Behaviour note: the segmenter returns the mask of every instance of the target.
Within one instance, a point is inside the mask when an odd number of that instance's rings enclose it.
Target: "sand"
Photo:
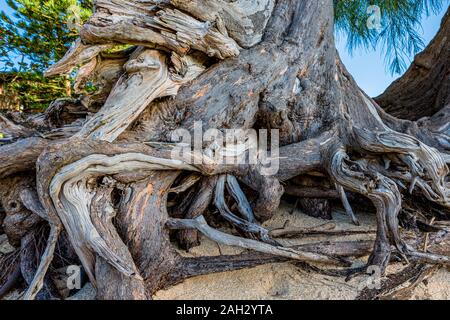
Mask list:
[[[362,288],[367,282],[367,277],[358,277],[348,282],[343,278],[326,276],[300,269],[289,263],[278,263],[242,270],[202,276],[189,279],[168,289],[157,292],[153,298],[158,299],[192,299],[196,300],[213,299],[237,299],[268,300],[275,299],[294,300],[327,299],[348,300],[355,299]],[[442,269],[421,284],[413,292],[412,299],[450,299],[450,271]],[[291,215],[292,208],[284,203],[275,218],[265,224],[268,229],[279,228],[285,225],[287,221],[290,227],[312,227],[323,225],[324,221],[306,216],[297,210]],[[190,253],[180,252],[184,255],[191,256],[197,256],[227,254],[236,254],[243,251],[239,249],[220,245],[206,239],[202,239],[202,246],[192,249]],[[349,228],[357,230],[370,230],[375,228],[375,219],[374,215],[358,213],[358,216],[362,223],[361,227],[354,226],[346,215],[340,211],[335,211],[333,217],[337,229]],[[70,299],[79,300],[89,300],[95,298],[95,289],[89,284]],[[351,236],[325,238],[334,241],[343,241],[363,239],[373,239],[374,235],[353,235]],[[324,238],[314,237],[302,239],[283,241],[287,245],[299,244],[324,240]],[[389,267],[388,272],[394,272],[400,270],[402,266],[393,264]],[[0,250],[4,248],[11,249],[0,237]],[[21,295],[14,291],[9,298],[14,299]],[[363,260],[355,261],[355,266],[363,264]]]

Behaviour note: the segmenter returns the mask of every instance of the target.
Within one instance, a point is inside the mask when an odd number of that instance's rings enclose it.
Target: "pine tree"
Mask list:
[[[57,78],[47,79],[42,76],[43,71],[62,57],[78,34],[78,28],[91,14],[93,4],[91,0],[6,0],[7,4],[15,13],[12,18],[0,11],[0,71],[8,74],[0,77],[0,83],[13,78],[7,89],[18,94],[22,105],[27,109],[43,109],[55,98],[71,95],[69,78]],[[439,12],[446,0],[334,0],[336,27],[337,33],[347,36],[349,52],[362,47],[372,49],[381,45],[386,55],[386,62],[392,74],[404,71],[411,57],[423,49],[424,43],[418,32],[422,15]],[[371,15],[367,8],[374,5],[380,7],[380,28],[369,28],[367,22]]]
[[[419,33],[422,15],[428,15],[439,12],[448,0],[334,0],[337,32],[347,37],[347,46],[351,53],[354,49],[362,47],[372,49],[380,45],[385,53],[386,62],[392,74],[404,71],[413,56],[423,49],[424,43]],[[368,10],[370,6],[377,6],[380,10],[380,24],[378,28],[369,28],[367,23],[370,13]]]
[[[11,18],[3,12],[0,13],[0,71],[7,74],[2,77],[15,80],[9,82],[7,90],[18,93],[22,104],[27,109],[43,109],[53,100],[59,97],[70,95],[70,85],[67,78],[45,79],[42,74],[44,70],[64,55],[70,45],[78,35],[78,27],[91,15],[92,5],[92,0],[49,0],[45,1],[33,0],[7,0],[7,5],[15,12]]]

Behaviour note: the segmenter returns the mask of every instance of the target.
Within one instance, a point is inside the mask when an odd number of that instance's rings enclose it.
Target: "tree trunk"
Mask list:
[[[388,89],[381,95],[375,99],[386,111],[392,115],[402,119],[413,120],[418,120],[424,117],[431,117],[450,104],[450,43],[447,38],[450,33],[450,11],[449,9],[443,19],[441,27],[438,34],[424,51],[416,56],[412,64],[405,74],[399,79],[390,85]]]
[[[45,278],[63,229],[91,282],[98,288],[98,299],[149,299],[155,291],[195,275],[244,268],[276,261],[293,261],[348,265],[342,256],[360,256],[364,249],[330,250],[328,245],[321,244],[292,248],[282,246],[259,224],[275,215],[284,192],[299,198],[303,206],[319,205],[317,215],[329,218],[330,199],[340,200],[355,223],[359,223],[347,198],[348,193],[360,194],[374,203],[378,224],[376,241],[368,264],[386,268],[393,250],[409,262],[450,264],[449,256],[420,252],[401,238],[397,217],[402,208],[402,194],[413,193],[446,211],[449,207],[448,169],[449,131],[430,119],[417,123],[395,118],[384,111],[360,90],[339,59],[334,42],[333,0],[233,1],[214,0],[164,1],[96,0],[94,14],[82,29],[81,37],[62,60],[47,71],[47,75],[70,73],[75,66],[80,66],[75,88],[81,91],[85,82],[91,81],[99,87],[97,92],[75,100],[59,100],[41,115],[13,117],[16,124],[0,122],[10,139],[0,147],[2,205],[5,209],[4,230],[12,240],[18,241],[44,221],[51,226],[46,249],[24,298],[33,299],[45,285]],[[245,142],[240,153],[232,152],[217,140],[198,144],[181,158],[173,157],[176,145],[171,139],[176,129],[186,129],[194,135],[198,122],[206,129],[238,129],[247,134],[252,129],[277,130],[279,137],[279,170],[270,173],[259,151],[256,162],[238,161],[250,157],[252,150]],[[183,258],[170,241],[170,233],[176,233],[181,246],[188,249],[198,244],[200,233],[216,242],[253,250],[259,253],[228,257]],[[241,236],[232,235],[211,227],[210,223],[226,220]],[[443,95],[448,103],[448,90],[433,90],[434,102]],[[225,154],[226,162],[217,161],[213,154]],[[124,51],[114,51],[117,44],[129,45]],[[437,118],[448,124],[446,112]],[[434,103],[421,106],[438,111]],[[36,180],[28,178],[30,171],[36,171]],[[436,40],[427,50],[435,52]],[[441,61],[443,55],[437,54],[431,57]],[[311,187],[321,191],[311,195]],[[448,64],[448,54],[442,63]],[[15,219],[21,223],[7,223]]]

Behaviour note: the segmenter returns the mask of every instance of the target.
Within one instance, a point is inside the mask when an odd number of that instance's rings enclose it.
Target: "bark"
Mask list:
[[[355,224],[359,224],[351,206],[352,193],[366,197],[376,208],[377,223],[376,238],[368,264],[376,264],[384,270],[394,252],[407,261],[449,265],[449,255],[425,252],[402,240],[398,221],[403,195],[410,193],[445,210],[450,207],[448,184],[448,132],[443,125],[448,122],[448,109],[444,108],[435,117],[415,122],[398,119],[388,114],[362,92],[340,61],[334,45],[333,1],[269,1],[176,1],[109,1],[97,0],[95,4],[95,13],[82,29],[81,37],[62,60],[48,70],[47,75],[70,73],[74,66],[80,66],[74,89],[82,92],[86,81],[92,81],[100,87],[94,94],[83,94],[79,100],[59,100],[40,116],[12,116],[13,120],[4,121],[9,140],[0,141],[0,190],[6,215],[2,226],[13,242],[20,242],[42,222],[51,227],[40,261],[24,298],[31,299],[42,293],[58,241],[64,230],[90,281],[98,288],[98,299],[150,299],[154,292],[195,275],[232,270],[278,261],[349,265],[342,257],[361,256],[367,253],[367,243],[342,244],[333,249],[329,242],[291,248],[282,245],[273,237],[312,234],[337,235],[331,231],[301,230],[268,231],[260,223],[273,217],[285,192],[296,197],[304,210],[314,208],[310,213],[329,218],[331,198],[340,201]],[[175,130],[182,128],[194,133],[194,124],[200,121],[205,129],[279,130],[279,170],[268,176],[263,157],[255,163],[242,164],[237,161],[252,154],[248,144],[241,143],[236,153],[215,141],[205,141],[182,158],[173,157],[176,145],[171,138]],[[197,245],[203,236],[219,243],[256,251],[251,255],[193,258],[184,258],[176,250],[169,236],[174,232],[185,250]],[[232,235],[214,227],[225,222],[237,232]],[[219,162],[212,155],[218,152],[231,161]],[[114,51],[115,44],[130,44],[126,50]],[[428,50],[436,51],[434,42]]]

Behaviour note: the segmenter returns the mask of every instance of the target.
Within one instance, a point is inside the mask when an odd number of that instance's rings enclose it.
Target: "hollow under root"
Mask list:
[[[348,190],[358,193],[367,197],[372,201],[377,210],[377,234],[374,249],[369,259],[368,265],[374,265],[379,266],[383,274],[390,260],[391,254],[391,246],[394,246],[397,251],[404,260],[408,262],[410,258],[419,261],[426,261],[430,263],[448,264],[450,260],[448,257],[425,253],[420,253],[406,244],[402,239],[399,233],[399,228],[398,215],[401,209],[402,197],[396,183],[390,178],[374,170],[372,170],[367,159],[351,160],[343,145],[333,149],[332,155],[328,158],[330,162],[327,166],[331,177],[335,180],[337,184]],[[434,164],[432,163],[434,158],[422,158],[420,163],[426,163],[426,167],[433,171],[430,174],[430,180],[437,188],[443,179],[441,175],[445,173],[439,161]]]

